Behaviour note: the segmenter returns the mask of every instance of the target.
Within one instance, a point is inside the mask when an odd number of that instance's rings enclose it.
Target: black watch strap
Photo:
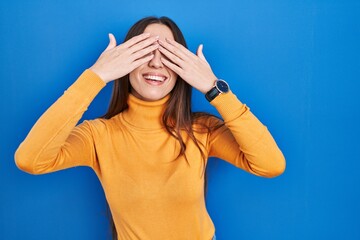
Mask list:
[[[219,90],[215,87],[212,88],[212,89],[205,94],[206,99],[210,102],[214,99],[220,94]]]

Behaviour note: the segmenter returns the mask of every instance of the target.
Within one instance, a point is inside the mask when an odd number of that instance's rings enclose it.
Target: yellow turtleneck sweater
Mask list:
[[[16,164],[21,169],[32,174],[42,174],[77,166],[88,166],[94,170],[102,185],[111,210],[120,240],[132,240],[136,239],[147,240],[161,239],[172,240],[207,240],[212,239],[215,229],[206,209],[204,197],[204,185],[203,164],[200,153],[192,141],[187,141],[186,155],[188,163],[183,156],[175,161],[180,149],[177,141],[166,132],[160,121],[163,110],[168,97],[154,102],[146,102],[138,99],[131,95],[128,100],[129,108],[125,111],[108,120],[96,119],[76,125],[93,99],[106,84],[92,70],[86,70],[78,79],[39,119],[15,153]],[[284,157],[267,129],[232,92],[218,96],[211,103],[218,111],[226,124],[212,133],[194,133],[198,140],[206,147],[205,154],[223,159],[240,168],[257,175],[268,177],[273,177],[283,173],[285,166]],[[209,124],[215,118],[208,118],[205,122]]]

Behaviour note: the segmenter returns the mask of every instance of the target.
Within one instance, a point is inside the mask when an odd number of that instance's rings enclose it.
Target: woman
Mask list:
[[[33,174],[42,174],[76,166],[89,166],[95,171],[103,187],[112,215],[117,232],[117,239],[214,239],[215,228],[206,210],[204,196],[204,173],[208,157],[213,156],[223,159],[240,168],[260,176],[273,177],[283,173],[285,166],[285,160],[268,130],[230,90],[226,82],[217,79],[202,52],[202,44],[198,48],[196,56],[188,50],[182,33],[173,21],[165,17],[160,18],[148,17],[137,22],[129,31],[123,44],[117,45],[114,35],[109,34],[110,41],[108,46],[93,66],[86,70],[64,94],[41,116],[15,154],[16,164],[20,169]],[[93,99],[106,84],[115,79],[110,107],[104,117],[82,123],[75,126]],[[205,113],[192,113],[191,108],[191,92],[192,86],[202,92],[214,107],[218,110],[224,121]]]

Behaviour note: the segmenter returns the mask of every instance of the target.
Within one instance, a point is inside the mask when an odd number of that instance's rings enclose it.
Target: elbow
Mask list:
[[[267,178],[272,178],[277,177],[284,173],[286,166],[286,162],[284,157],[280,150],[279,152],[275,154],[268,154],[264,155],[261,159],[263,160],[263,165],[257,167],[253,166],[252,165],[250,173],[251,172],[256,175],[259,176]]]
[[[273,156],[271,163],[270,171],[268,172],[267,177],[272,178],[277,177],[281,175],[285,172],[286,166],[286,162],[285,158],[281,152],[280,150],[279,153],[275,156]]]
[[[34,170],[34,163],[28,153],[24,152],[20,146],[16,151],[14,157],[16,166],[21,170],[27,173],[35,175],[36,173]]]

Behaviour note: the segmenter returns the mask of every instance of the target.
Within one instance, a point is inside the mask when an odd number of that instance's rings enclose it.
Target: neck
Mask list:
[[[128,100],[128,108],[122,114],[125,121],[134,126],[138,128],[147,129],[158,129],[163,127],[162,118],[164,112],[166,107],[166,103],[171,95],[168,95],[160,100],[154,101],[146,101],[135,97],[134,95],[130,94]]]

